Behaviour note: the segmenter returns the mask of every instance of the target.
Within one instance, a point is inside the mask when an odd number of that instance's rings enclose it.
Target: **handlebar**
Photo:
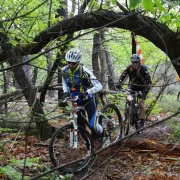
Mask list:
[[[119,90],[127,94],[140,95],[142,95],[142,91],[134,91],[128,88],[127,89],[123,88],[122,88]]]
[[[66,97],[63,101],[63,103],[70,101],[70,102],[74,102],[78,100],[79,98],[78,94],[77,96],[73,97],[75,98],[70,97]]]

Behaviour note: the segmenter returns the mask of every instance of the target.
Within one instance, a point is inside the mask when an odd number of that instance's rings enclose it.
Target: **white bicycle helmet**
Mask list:
[[[132,62],[140,62],[140,58],[138,54],[134,54],[130,57],[131,61]]]
[[[66,61],[73,62],[79,62],[81,59],[81,53],[79,49],[74,48],[70,50],[66,53],[65,57]]]

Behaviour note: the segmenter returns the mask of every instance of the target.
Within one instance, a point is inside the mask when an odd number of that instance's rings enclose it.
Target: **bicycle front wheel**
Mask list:
[[[107,125],[107,130],[109,130],[111,137],[111,141],[113,142],[122,137],[122,129],[123,131],[122,122],[122,118],[119,110],[115,104],[108,104],[104,106],[101,110],[101,112],[107,117],[102,116],[102,125],[105,124]]]
[[[128,135],[130,129],[131,123],[133,112],[133,110],[132,105],[128,104],[126,104],[125,111],[125,115],[124,113],[125,117],[123,121],[123,130],[124,136]]]
[[[137,130],[139,126],[138,123],[137,119],[138,119],[137,115],[137,111],[135,107],[134,108],[133,104],[128,104],[125,110],[125,118],[123,122],[124,134],[125,136],[128,135],[128,134],[130,130],[130,126],[132,131],[134,129],[132,129],[134,126],[135,130]]]
[[[90,135],[84,128],[80,127],[78,127],[77,138],[77,147],[75,148],[71,146],[72,142],[70,142],[70,133],[72,133],[74,129],[73,125],[69,124],[62,127],[57,130],[53,135],[50,142],[49,149],[49,153],[51,161],[55,167],[80,159],[84,157],[87,157],[83,160],[73,163],[67,166],[61,168],[60,171],[66,172],[70,172],[70,173],[79,171],[83,169],[88,165],[91,160],[91,157],[88,157],[92,153],[93,149],[93,145],[91,140]]]

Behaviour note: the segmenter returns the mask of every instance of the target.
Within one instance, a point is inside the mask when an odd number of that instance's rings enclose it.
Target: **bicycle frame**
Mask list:
[[[134,112],[133,113],[136,119],[137,119],[139,118],[135,116],[138,116],[138,114],[137,110],[139,106],[138,103],[139,97],[137,96],[141,93],[137,92],[133,93],[134,92],[129,92],[126,97],[127,97],[127,99],[126,103],[130,104],[129,105],[134,107]]]
[[[138,95],[142,95],[141,91],[133,91],[130,89],[121,89],[121,90],[126,96],[125,113],[125,119],[124,124],[125,122],[126,124],[128,119],[128,122],[126,134],[126,136],[129,130],[130,126],[134,126],[134,124],[137,130],[138,128],[139,113],[138,110],[139,107],[138,102],[139,98]]]
[[[78,96],[77,96],[73,99],[69,97],[65,98],[66,99],[62,102],[66,102],[69,101],[72,103],[72,107],[70,115],[70,119],[69,123],[73,125],[73,129],[70,133],[70,146],[72,149],[76,148],[77,150],[78,146],[78,128],[77,119],[78,117],[77,112],[81,110],[79,109],[83,109],[83,107],[77,105],[77,103],[75,102],[78,98]]]
[[[70,133],[70,146],[72,149],[77,148],[78,148],[78,123],[77,125],[78,114],[77,114],[79,111],[84,109],[84,107],[82,106],[78,106],[76,102],[75,101],[79,98],[77,97],[73,98],[75,99],[67,98],[65,99],[64,102],[71,101],[72,105],[72,107],[70,117],[70,124],[72,124],[74,128],[73,129]],[[107,124],[110,119],[107,117],[109,116],[107,116],[97,109],[96,117],[99,121],[99,118],[100,116],[104,118],[103,119],[102,125],[103,129],[107,132],[107,128],[106,130],[105,128]],[[91,129],[89,125],[88,120],[83,116],[85,123],[91,131]]]
[[[78,132],[77,117],[78,119],[77,110],[78,108],[77,103],[72,103],[72,111],[70,117],[70,123],[73,124],[74,129],[70,132],[70,146],[72,149],[77,148],[78,148],[78,137],[77,139]]]

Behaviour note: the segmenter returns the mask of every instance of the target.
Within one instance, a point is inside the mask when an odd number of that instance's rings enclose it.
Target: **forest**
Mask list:
[[[0,9],[0,99],[0,179],[20,180],[37,179],[47,180],[74,179],[131,179],[135,180],[146,179],[158,180],[162,179],[173,180],[180,179],[180,169],[179,165],[180,155],[180,145],[179,141],[180,133],[180,112],[179,108],[180,92],[180,0],[39,0],[1,0]],[[102,85],[102,90],[97,93],[98,108],[110,119],[110,114],[104,108],[111,104],[119,109],[115,112],[119,119],[118,127],[123,137],[106,147],[94,151],[87,157],[80,151],[76,156],[73,150],[63,162],[53,163],[51,155],[55,151],[50,149],[53,137],[60,138],[53,135],[57,130],[69,123],[69,115],[71,111],[71,105],[62,101],[63,94],[62,81],[63,73],[62,68],[68,64],[64,56],[71,48],[78,48],[82,54],[82,59],[80,63],[91,71]],[[142,64],[146,66],[153,81],[145,101],[146,109],[146,117],[144,127],[140,130],[125,123],[125,110],[126,94],[116,88],[121,73],[131,62],[130,58],[132,54],[139,54]],[[76,171],[64,171],[64,167],[70,167],[74,163],[77,168],[77,162],[88,162],[86,167]],[[128,78],[123,84],[123,88],[127,89],[129,84]],[[129,132],[125,133],[123,128],[128,126]],[[112,133],[114,139],[118,136]],[[80,130],[81,142],[83,137]]]

